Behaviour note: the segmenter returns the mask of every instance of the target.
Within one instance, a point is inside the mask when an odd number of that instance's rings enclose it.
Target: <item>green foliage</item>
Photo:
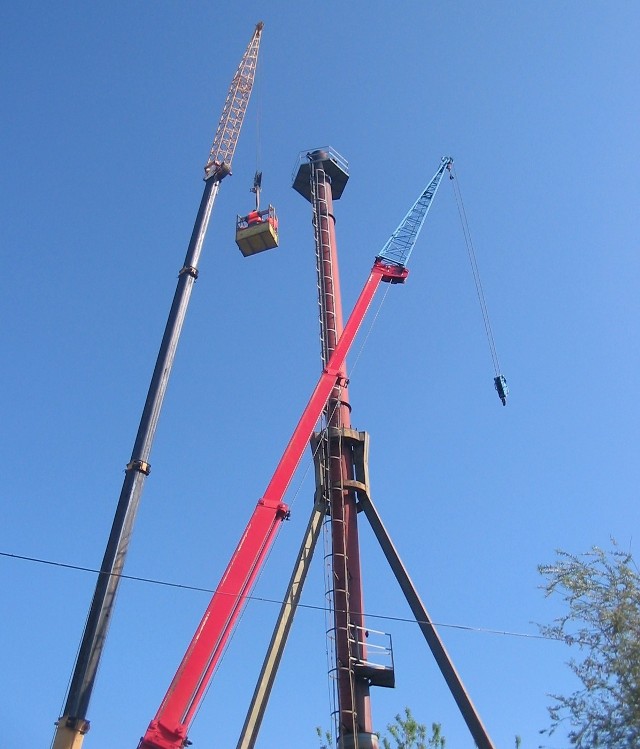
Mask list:
[[[316,733],[318,738],[320,742],[320,749],[332,749],[332,737],[331,732],[326,730],[324,732],[321,727],[316,727]]]
[[[427,737],[427,729],[425,725],[419,723],[414,719],[410,709],[406,706],[404,717],[399,714],[395,716],[395,722],[387,725],[387,730],[390,738],[383,736],[381,740],[383,749],[428,749],[445,749],[445,739],[441,732],[441,725],[433,722],[431,736]]]
[[[551,624],[540,628],[544,635],[562,640],[581,654],[567,662],[580,683],[580,687],[570,695],[550,695],[555,702],[549,707],[551,727],[542,733],[552,734],[560,725],[568,724],[571,744],[579,749],[627,749],[640,746],[640,576],[630,553],[624,553],[615,548],[608,552],[594,546],[588,553],[576,557],[560,550],[555,564],[539,566],[539,571],[546,579],[544,587],[546,596],[559,596],[564,605],[564,613]]]
[[[437,723],[432,724],[431,736],[427,736],[427,730],[426,726],[417,722],[413,717],[408,706],[404,712],[404,717],[399,714],[395,716],[395,722],[387,725],[388,736],[381,737],[381,746],[385,749],[445,749],[445,739],[441,732],[441,726]],[[316,732],[320,745],[320,749],[332,749],[333,742],[331,732],[316,726]]]

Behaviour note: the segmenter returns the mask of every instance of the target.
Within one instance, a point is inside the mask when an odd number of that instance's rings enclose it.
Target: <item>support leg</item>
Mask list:
[[[478,749],[495,749],[474,705],[469,696],[442,641],[439,636],[425,607],[385,528],[379,515],[369,496],[361,497],[362,508],[385,555],[438,665],[468,727]]]
[[[305,534],[273,633],[262,668],[236,749],[250,749],[254,747],[289,633],[320,532],[326,508],[321,496],[314,505]]]

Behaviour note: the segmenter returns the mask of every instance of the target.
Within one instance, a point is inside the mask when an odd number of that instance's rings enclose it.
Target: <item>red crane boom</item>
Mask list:
[[[378,257],[330,358],[322,373],[262,498],[258,502],[235,551],[212,598],[158,711],[140,742],[138,749],[180,749],[187,745],[187,734],[191,723],[264,560],[283,520],[287,517],[289,512],[283,498],[333,389],[342,384],[341,370],[347,355],[378,287],[381,282],[403,283],[409,273],[405,267]]]

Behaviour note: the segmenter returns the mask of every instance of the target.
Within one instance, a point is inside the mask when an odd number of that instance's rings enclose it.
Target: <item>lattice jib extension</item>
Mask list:
[[[231,83],[223,110],[213,142],[208,160],[205,166],[205,179],[215,175],[219,180],[231,172],[231,164],[255,79],[260,41],[263,27],[263,23],[259,22],[256,26],[254,33]]]

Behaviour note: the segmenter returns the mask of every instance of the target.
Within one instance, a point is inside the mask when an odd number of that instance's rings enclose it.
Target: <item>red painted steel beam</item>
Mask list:
[[[392,266],[376,261],[348,320],[332,355],[327,364],[292,436],[265,492],[265,498],[280,500],[284,495],[331,393],[337,382],[348,352],[381,281],[393,282],[403,282],[409,273],[404,267]]]
[[[157,713],[140,742],[138,749],[181,749],[186,745],[188,729],[262,565],[282,521],[288,514],[288,507],[282,501],[311,436],[334,387],[340,385],[341,373],[347,355],[380,283],[384,282],[403,283],[409,273],[405,268],[376,261],[330,358],[299,421],[265,492],[257,505]]]
[[[162,703],[140,744],[140,749],[160,748],[167,749],[179,749],[185,745],[187,732],[197,709],[254,582],[275,537],[281,521],[288,515],[288,507],[282,503],[275,504],[260,500],[210,602]]]

